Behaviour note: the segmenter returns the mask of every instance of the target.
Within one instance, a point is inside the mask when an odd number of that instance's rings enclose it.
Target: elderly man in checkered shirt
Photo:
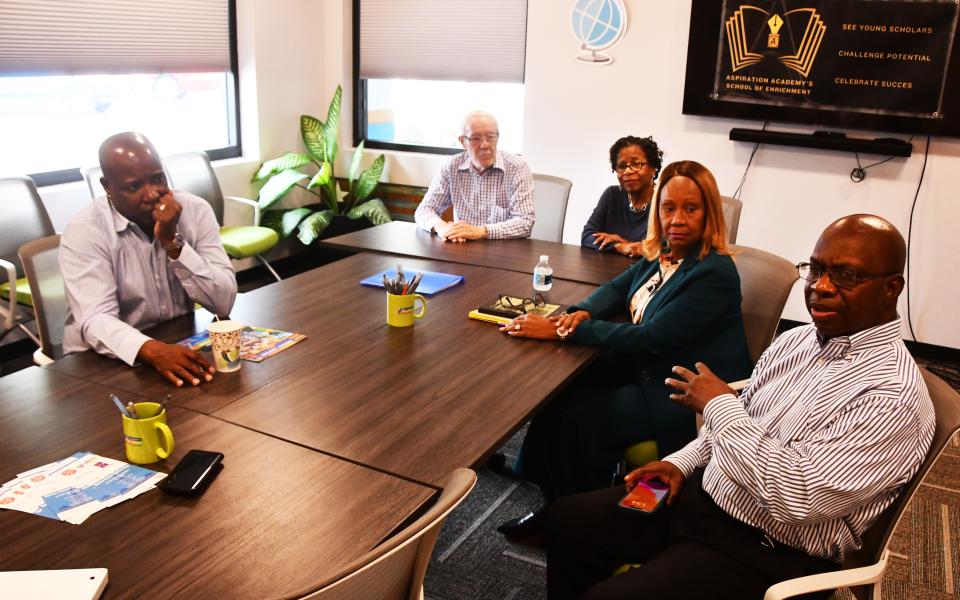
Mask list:
[[[534,223],[533,182],[530,168],[521,157],[496,150],[500,132],[496,119],[488,113],[477,111],[466,115],[459,140],[465,150],[451,159],[435,177],[415,214],[416,224],[425,230],[435,232],[443,241],[456,242],[486,238],[493,239],[525,238],[530,235]],[[445,221],[440,215],[452,205],[453,221]]]

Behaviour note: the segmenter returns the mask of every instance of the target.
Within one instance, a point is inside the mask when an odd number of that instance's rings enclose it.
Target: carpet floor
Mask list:
[[[482,467],[477,470],[478,484],[472,493],[445,523],[428,569],[425,584],[425,596],[429,600],[545,600],[545,552],[539,548],[510,542],[495,530],[498,524],[538,507],[541,502],[540,494],[533,486],[504,477]],[[886,600],[945,600],[960,597],[960,439],[954,439],[929,473],[898,527],[891,545],[892,559],[882,585],[882,598]],[[919,361],[960,390],[960,365],[942,362],[932,363],[919,357]],[[523,434],[523,429],[502,448],[510,461],[515,457]],[[853,598],[847,590],[840,590],[835,597],[839,600]]]

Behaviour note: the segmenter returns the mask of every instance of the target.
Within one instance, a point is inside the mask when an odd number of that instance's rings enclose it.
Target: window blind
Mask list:
[[[230,71],[229,0],[1,0],[0,5],[0,75],[23,74],[156,73],[163,72],[215,72]]]
[[[523,83],[524,78],[527,0],[359,0],[360,11],[359,28],[360,77],[366,79],[390,79],[395,78]]]

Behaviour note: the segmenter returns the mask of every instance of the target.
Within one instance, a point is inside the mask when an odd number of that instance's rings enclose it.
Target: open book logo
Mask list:
[[[827,27],[815,9],[803,8],[786,11],[781,15],[750,5],[742,5],[726,20],[725,27],[733,72],[737,71],[760,62],[770,55],[787,67],[804,76],[808,77],[823,40]],[[787,34],[781,34],[780,30],[785,27]]]

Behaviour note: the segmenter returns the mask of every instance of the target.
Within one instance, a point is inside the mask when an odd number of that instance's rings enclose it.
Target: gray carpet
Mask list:
[[[499,524],[539,506],[541,499],[537,489],[479,468],[477,487],[447,521],[440,536],[426,576],[425,596],[430,600],[545,600],[545,555],[542,549],[508,542],[495,528]],[[883,583],[882,598],[892,600],[945,600],[960,597],[960,439],[955,439],[933,468],[908,509],[891,543],[892,559]],[[960,365],[954,362],[919,360],[960,391]],[[516,456],[523,430],[502,448],[510,460]],[[837,600],[852,599],[848,591],[842,590],[836,594]]]

